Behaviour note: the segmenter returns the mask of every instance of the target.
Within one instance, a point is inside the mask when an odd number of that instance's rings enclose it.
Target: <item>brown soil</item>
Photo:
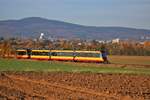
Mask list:
[[[39,72],[0,72],[0,100],[150,100],[150,76],[146,75],[141,75],[109,74],[104,74],[82,73],[73,73],[53,72],[49,73]]]

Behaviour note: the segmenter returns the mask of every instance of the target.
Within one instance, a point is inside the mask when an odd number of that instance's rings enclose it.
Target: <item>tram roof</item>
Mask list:
[[[49,51],[54,52],[74,52],[73,50],[32,50],[32,52],[51,52]],[[74,51],[78,53],[102,53],[99,51],[87,51],[79,50]],[[19,52],[23,51],[27,51],[24,49],[18,49],[17,51]]]

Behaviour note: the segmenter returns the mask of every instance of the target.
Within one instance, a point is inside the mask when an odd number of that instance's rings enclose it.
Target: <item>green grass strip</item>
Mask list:
[[[133,74],[143,74],[150,75],[150,68],[135,68],[137,67],[133,68],[134,67],[130,68],[124,68],[112,66],[113,67],[105,67],[105,65],[103,65],[100,67],[93,67],[97,64],[88,64],[87,62],[86,66],[82,64],[70,63],[58,62],[50,61],[52,62],[46,61],[39,61],[27,60],[23,60],[7,59],[0,59],[0,71],[37,71],[50,72],[55,71],[59,72],[57,71],[66,72],[83,72],[100,73],[116,73]]]

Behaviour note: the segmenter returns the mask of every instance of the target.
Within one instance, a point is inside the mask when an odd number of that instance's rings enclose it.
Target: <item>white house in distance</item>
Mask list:
[[[119,43],[120,41],[120,39],[118,38],[114,39],[113,38],[112,43]]]
[[[44,38],[44,33],[41,33],[40,38],[39,36],[39,40],[43,40]]]

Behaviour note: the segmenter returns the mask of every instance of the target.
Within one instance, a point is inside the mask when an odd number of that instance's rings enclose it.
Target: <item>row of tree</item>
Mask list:
[[[104,49],[111,55],[131,55],[146,56],[150,56],[150,42],[148,41],[144,42],[143,44],[135,42],[136,43],[127,41],[118,43],[100,43],[94,40],[93,41],[73,40],[59,40],[53,41],[53,42],[48,40],[44,40],[40,41],[41,40],[35,40],[37,41],[30,39],[23,40],[15,39],[10,39],[6,40],[1,40],[0,43],[0,56],[4,57],[6,56],[10,56],[15,54],[15,50],[19,48],[23,48],[28,49],[26,48],[37,49],[52,49],[75,50],[100,50]]]

